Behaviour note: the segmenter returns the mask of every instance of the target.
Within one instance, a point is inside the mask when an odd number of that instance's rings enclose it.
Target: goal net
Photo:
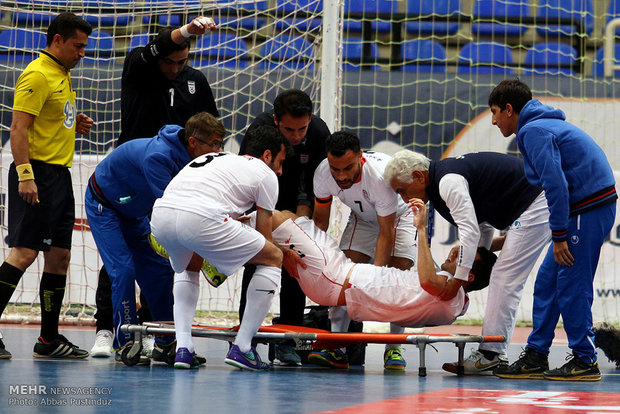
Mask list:
[[[315,109],[333,129],[346,129],[359,134],[363,148],[389,153],[405,148],[419,151],[434,159],[482,150],[516,153],[514,140],[503,138],[491,122],[487,104],[488,93],[502,78],[518,76],[530,85],[536,98],[565,111],[569,120],[587,131],[603,147],[614,169],[620,171],[620,155],[614,144],[619,92],[615,77],[603,77],[603,29],[611,12],[603,0],[558,2],[517,0],[448,0],[436,1],[402,0],[277,0],[261,1],[140,0],[80,1],[22,0],[0,4],[0,62],[2,153],[0,164],[0,225],[3,259],[9,254],[6,245],[7,173],[11,158],[9,139],[14,84],[23,69],[45,45],[44,36],[51,17],[66,9],[86,18],[97,29],[90,38],[86,57],[71,73],[78,96],[78,108],[96,120],[89,137],[77,136],[75,161],[72,170],[76,200],[76,223],[63,318],[68,322],[91,323],[100,260],[82,208],[86,182],[96,165],[113,147],[120,131],[120,79],[124,57],[131,48],[145,44],[162,25],[183,25],[198,14],[213,16],[221,30],[193,40],[190,64],[204,72],[214,92],[222,120],[228,131],[225,149],[235,153],[247,127],[260,112],[270,109],[276,94],[291,87],[306,90],[315,104]],[[620,285],[616,271],[620,234],[615,227],[603,249],[594,289],[594,320],[620,321]],[[38,286],[43,264],[41,256],[23,277],[2,320],[37,320]],[[242,277],[238,274],[216,289],[203,282],[198,309],[211,317],[236,316]],[[436,215],[431,249],[439,262],[457,241],[458,232]],[[518,317],[522,321],[530,321],[535,268],[527,284]],[[486,290],[473,295],[466,319],[482,320],[486,300]],[[347,218],[347,208],[334,207],[333,236],[337,237]],[[329,6],[339,14],[334,31],[325,29],[333,15],[325,13]],[[280,308],[276,299],[271,310],[276,314]],[[334,95],[324,95],[328,87]],[[322,70],[331,64],[334,70]]]

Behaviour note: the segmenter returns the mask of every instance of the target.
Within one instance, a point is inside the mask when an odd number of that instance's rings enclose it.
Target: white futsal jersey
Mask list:
[[[260,159],[245,155],[241,156],[226,152],[206,154],[198,157],[187,165],[174,177],[166,188],[162,197],[155,202],[155,207],[167,207],[195,213],[210,218],[219,218],[223,215],[229,215],[236,219],[256,203],[257,208],[273,211],[278,197],[278,183],[276,174]]]
[[[407,207],[403,200],[384,182],[383,174],[385,168],[391,157],[385,154],[374,152],[363,152],[361,174],[360,179],[348,189],[341,189],[331,175],[328,159],[323,160],[315,172],[313,183],[315,197],[319,200],[327,201],[333,196],[337,196],[361,220],[370,223],[377,224],[377,216],[387,216],[395,212],[397,217],[407,213]]]
[[[280,244],[285,245],[298,252],[307,266],[306,270],[298,266],[299,277],[298,281],[305,294],[316,303],[329,306],[336,305],[348,272],[353,268],[348,282],[349,286],[345,293],[347,311],[352,320],[362,321],[394,322],[399,325],[414,327],[450,324],[463,313],[467,299],[462,288],[454,299],[443,301],[422,289],[416,270],[412,269],[405,271],[388,267],[380,267],[369,264],[356,264],[349,260],[338,247],[333,239],[315,226],[313,221],[301,216],[293,222],[290,218],[273,231],[273,239]],[[445,276],[452,276],[444,272]]]

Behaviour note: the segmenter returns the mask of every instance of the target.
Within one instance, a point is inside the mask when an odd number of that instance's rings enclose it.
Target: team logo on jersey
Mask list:
[[[64,112],[65,118],[63,124],[67,129],[71,129],[74,127],[76,116],[76,109],[74,105],[68,100],[65,103],[64,108]]]
[[[363,197],[367,200],[369,200],[369,196],[368,192],[364,189],[365,190],[362,190]]]
[[[309,159],[309,154],[302,154],[304,153],[300,154],[300,163],[303,164],[307,164]]]
[[[188,81],[188,89],[190,94],[195,94],[196,90],[196,88],[195,81],[189,80]]]
[[[514,223],[514,228],[517,229],[521,227],[521,224],[517,219]]]
[[[572,235],[574,236],[571,236],[570,240],[572,244],[578,244],[579,242],[579,237],[576,235]]]

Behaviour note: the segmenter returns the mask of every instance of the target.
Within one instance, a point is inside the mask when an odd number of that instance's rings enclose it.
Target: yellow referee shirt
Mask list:
[[[18,79],[15,89],[13,110],[20,111],[34,115],[35,119],[33,125],[28,129],[29,151],[29,160],[37,160],[52,164],[71,167],[75,148],[76,93],[72,89],[70,73],[55,57],[46,51],[41,51],[39,57],[28,65]]]

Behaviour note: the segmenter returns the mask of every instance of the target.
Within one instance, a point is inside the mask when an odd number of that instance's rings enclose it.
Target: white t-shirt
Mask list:
[[[278,197],[278,183],[276,174],[260,159],[245,155],[241,156],[225,152],[202,155],[189,163],[173,178],[165,190],[163,196],[155,202],[155,207],[167,207],[192,212],[210,218],[216,218],[226,214],[236,219],[256,203],[257,208],[273,211]]]
[[[316,169],[313,182],[315,196],[319,199],[326,199],[332,196],[336,196],[346,205],[351,208],[351,212],[355,214],[359,219],[371,223],[377,223],[377,216],[385,217],[395,212],[397,217],[407,212],[407,207],[403,200],[384,182],[383,174],[385,168],[391,157],[385,154],[374,152],[364,152],[362,158],[361,177],[351,188],[343,190],[337,184],[331,174],[327,158]]]

